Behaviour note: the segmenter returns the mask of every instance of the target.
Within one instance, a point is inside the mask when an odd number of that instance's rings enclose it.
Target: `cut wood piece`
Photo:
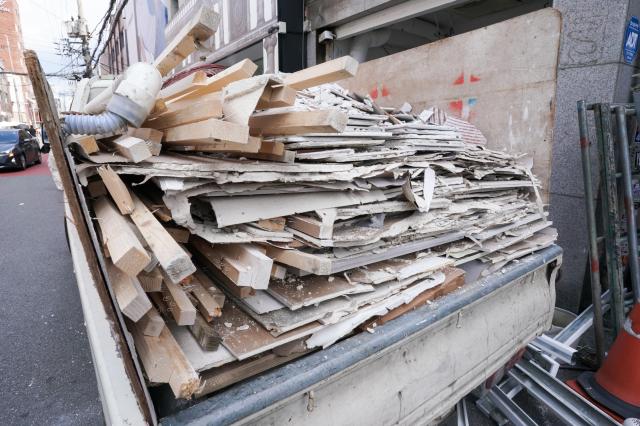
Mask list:
[[[280,194],[276,196],[270,195],[241,196],[227,197],[213,197],[209,199],[219,227],[222,227],[261,220],[328,208],[362,204],[380,201],[386,201],[386,197],[382,191],[376,190],[366,191],[330,191],[305,194]]]
[[[152,156],[151,150],[147,144],[143,139],[124,135],[126,136],[122,136],[110,143],[118,153],[132,162],[137,163],[145,160]]]
[[[149,116],[151,116],[158,115],[168,110],[165,102],[161,99],[156,99],[153,106],[151,112],[150,110]]]
[[[251,115],[255,110],[258,102],[270,80],[269,75],[258,76],[233,82],[224,88],[223,93],[223,105],[224,120],[243,125],[247,125]]]
[[[224,346],[235,356],[240,360],[246,359],[310,334],[323,327],[319,323],[315,322],[283,334],[277,337],[272,336],[267,330],[249,316],[239,307],[234,303],[226,303],[221,317],[215,319],[212,323],[215,329],[222,337]]]
[[[266,141],[262,141],[262,143],[259,152],[260,154],[283,155],[285,152],[285,147],[284,143],[280,142]]]
[[[152,306],[146,314],[139,320],[137,325],[145,336],[151,336],[155,337],[159,336],[165,326],[165,322],[159,314],[157,310]]]
[[[177,126],[164,130],[164,144],[169,146],[178,145],[184,145],[188,146],[197,145],[217,144],[222,141],[231,142],[239,144],[247,144],[249,136],[249,130],[248,126],[216,119],[208,119],[203,121]]]
[[[160,154],[162,146],[161,143],[163,135],[164,134],[160,131],[150,127],[134,128],[133,127],[128,130],[128,135],[142,139],[146,142],[149,149],[153,156],[157,156]]]
[[[224,305],[226,298],[224,294],[213,282],[205,273],[199,270],[192,276],[208,292],[213,300],[214,304],[221,309]]]
[[[285,227],[286,223],[286,219],[283,217],[274,217],[276,218],[264,219],[260,220],[255,223],[255,226],[270,231],[283,231]]]
[[[96,217],[103,241],[107,248],[111,259],[116,267],[128,275],[134,277],[144,269],[151,260],[141,242],[137,237],[132,229],[128,220],[120,214],[113,204],[106,197],[100,197],[93,204]]]
[[[163,277],[161,272],[157,267],[148,272],[143,271],[138,274],[138,279],[144,291],[149,293],[152,292],[162,292]]]
[[[196,269],[189,257],[180,246],[158,221],[137,196],[133,195],[134,207],[135,207],[131,217],[134,222],[156,257],[162,268],[171,282],[177,283],[192,274]]]
[[[175,98],[177,98],[195,89],[200,86],[203,86],[207,79],[207,76],[205,72],[200,70],[193,73],[182,78],[159,91],[158,98],[163,100],[165,104]]]
[[[190,325],[194,324],[196,315],[196,310],[181,285],[172,283],[168,280],[165,280],[162,292],[163,294],[163,299],[172,315],[178,325]]]
[[[291,228],[320,239],[331,239],[333,232],[333,221],[330,223],[324,223],[316,219],[307,216],[297,215],[295,216],[289,216],[287,219],[287,225]]]
[[[164,222],[168,222],[172,221],[171,211],[161,201],[156,202],[151,200],[145,196],[140,195],[139,198],[143,203],[160,221]],[[150,193],[145,195],[151,195]]]
[[[226,86],[232,82],[251,77],[257,69],[257,65],[248,59],[244,59],[220,72],[213,76],[208,78],[202,87],[198,87],[197,89],[192,91],[177,99],[177,101],[185,101],[188,99],[194,99],[206,94],[220,91]]]
[[[401,305],[382,316],[368,321],[360,326],[361,330],[365,330],[382,325],[408,312],[416,309],[431,301],[450,293],[454,291],[465,284],[465,271],[458,268],[449,267],[444,269],[445,281],[440,285],[434,288],[427,290],[416,297],[411,302]]]
[[[271,257],[273,260],[317,275],[327,275],[331,274],[332,264],[331,260],[326,258],[294,249],[285,249],[273,246],[266,246],[267,250],[267,256]]]
[[[237,286],[247,286],[256,289],[265,289],[269,286],[270,273],[273,261],[270,258],[263,254],[261,250],[249,244],[221,244],[213,245],[200,238],[196,238],[192,245],[202,254],[205,255],[210,262]]]
[[[253,115],[250,119],[249,124],[252,134],[275,135],[294,135],[308,133],[338,133],[344,131],[348,118],[347,114],[337,109],[330,109],[326,110],[299,111]]]
[[[69,138],[69,142],[77,145],[81,148],[83,153],[87,155],[94,153],[99,151],[99,149],[95,136],[89,135],[83,135],[81,136],[73,136]]]
[[[194,256],[200,263],[206,267],[208,272],[216,279],[216,283],[218,283],[225,288],[228,292],[236,297],[241,298],[247,297],[255,294],[255,290],[251,287],[242,287],[238,286],[221,271],[216,265],[217,261],[215,257],[208,249],[211,245],[207,242],[203,240],[203,244],[197,246],[197,242],[192,241],[191,246],[194,252]],[[204,277],[207,274],[198,275],[199,271],[195,273],[198,277],[200,282],[211,291],[211,286],[205,283]],[[209,283],[215,287],[209,278]],[[204,251],[199,251],[201,247]]]
[[[337,297],[350,294],[370,292],[374,290],[374,286],[350,282],[343,278],[338,276],[326,277],[313,275],[309,275],[304,277],[289,277],[285,280],[273,280],[270,284],[267,290],[268,293],[291,310],[296,310],[306,306],[315,305],[326,300],[333,299]]]
[[[297,93],[298,92],[290,86],[284,86],[270,86],[266,87],[264,92],[257,104],[256,109],[261,109],[285,107],[294,105]]]
[[[199,388],[200,381],[198,375],[191,365],[170,331],[168,327],[164,327],[158,337],[146,336],[138,326],[134,325],[131,330],[133,335],[136,349],[148,378],[153,383],[169,383],[175,398],[190,398]]]
[[[286,150],[281,154],[264,154],[259,152],[257,153],[249,153],[245,155],[248,158],[268,161],[288,163],[292,163],[295,161],[296,153],[297,152],[293,151]]]
[[[184,109],[194,104],[208,104],[210,108],[212,104],[215,109],[218,105],[221,112],[222,98],[222,92],[218,91],[209,93],[203,94],[195,98],[184,97],[173,101],[167,105],[167,110],[164,112],[176,112]],[[157,114],[159,115],[149,116],[149,119],[153,119],[157,118],[162,114]]]
[[[358,62],[353,58],[349,56],[342,57],[326,62],[295,72],[285,77],[284,84],[293,88],[299,90],[323,84],[337,81],[354,76],[358,68]]]
[[[194,279],[188,286],[189,290],[196,300],[196,307],[207,321],[211,321],[212,319],[221,315],[223,304],[219,303],[220,299],[213,296],[200,282],[195,276]]]
[[[244,144],[222,141],[214,143],[216,144],[188,146],[189,145],[181,146],[172,145],[168,148],[172,151],[185,152],[214,152],[247,153],[256,153],[259,151],[261,144],[261,138],[257,137],[249,136],[247,143]]]
[[[133,321],[136,322],[142,318],[151,308],[151,303],[137,279],[137,278],[129,276],[120,270],[111,263],[108,263],[107,268],[109,279],[116,297],[116,300],[122,313]]]
[[[202,349],[204,351],[215,351],[219,346],[222,340],[221,336],[216,331],[212,325],[201,315],[198,314],[194,324],[189,326],[189,329],[195,339]]]
[[[284,266],[274,263],[272,267],[271,273],[271,277],[276,279],[280,279],[281,280],[285,278],[287,269]]]
[[[185,243],[185,244],[189,242],[190,232],[188,229],[180,227],[166,227],[167,232],[179,243]]]
[[[144,125],[152,128],[161,130],[169,128],[201,121],[212,118],[222,118],[222,105],[219,93],[215,93],[205,96],[209,97],[205,99],[196,99],[190,100],[188,104],[178,107],[175,103],[169,104],[168,111],[158,116],[146,121]]]
[[[188,56],[196,50],[198,44],[207,40],[214,34],[218,26],[220,16],[207,6],[201,6],[194,14],[185,26],[174,37],[167,45],[163,51],[155,59],[154,64],[162,76],[166,75],[179,64]]]
[[[104,165],[97,168],[98,173],[119,210],[124,216],[132,213],[134,208],[132,199],[128,189],[120,177],[113,171],[109,165]]]
[[[308,351],[303,352],[298,352],[285,356],[280,356],[273,353],[267,353],[262,356],[256,358],[243,361],[237,361],[206,371],[201,374],[201,385],[195,396],[199,398],[243,380],[247,378],[255,376],[264,371],[266,371],[305,355]]]
[[[102,181],[103,180],[92,180],[88,182],[87,191],[92,198],[97,198],[101,196],[107,195],[107,191],[106,187]]]

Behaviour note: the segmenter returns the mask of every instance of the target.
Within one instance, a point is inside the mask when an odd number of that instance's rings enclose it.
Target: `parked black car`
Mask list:
[[[29,165],[41,163],[41,154],[39,145],[36,137],[30,134],[28,131],[19,129],[0,129],[0,169],[5,168],[13,168],[26,169]]]

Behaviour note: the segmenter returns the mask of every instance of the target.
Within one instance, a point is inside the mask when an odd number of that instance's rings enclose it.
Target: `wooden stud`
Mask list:
[[[156,257],[160,265],[167,275],[171,282],[177,283],[193,273],[196,269],[189,257],[182,248],[164,228],[136,195],[132,196],[134,204],[134,211],[130,216]]]
[[[119,175],[115,173],[109,165],[104,165],[97,168],[98,173],[120,212],[124,215],[131,214],[133,211],[133,201],[129,192],[126,186],[119,176]]]
[[[162,292],[163,296],[163,299],[172,315],[178,325],[190,325],[194,324],[196,315],[196,310],[181,285],[172,283],[170,280],[165,280]]]
[[[129,128],[127,135],[142,139],[145,141],[152,155],[156,156],[160,154],[162,146],[161,143],[163,135],[161,131],[151,128],[147,127],[140,128]]]
[[[162,292],[163,277],[161,271],[156,267],[149,272],[143,271],[138,274],[138,278],[141,285],[144,291],[149,293],[152,292]]]
[[[203,71],[197,71],[177,81],[160,91],[157,97],[165,102],[165,104],[173,99],[177,98],[199,87],[203,86],[207,79],[207,74]]]
[[[297,94],[296,90],[289,86],[277,86],[279,87],[268,86],[258,102],[256,109],[263,109],[285,107],[294,105]]]
[[[130,136],[124,135],[110,143],[118,153],[134,163],[140,162],[152,156],[152,154],[146,142],[142,139]]]
[[[201,86],[179,98],[180,101],[197,98],[205,94],[221,91],[226,86],[232,82],[251,77],[257,69],[257,65],[248,59],[244,59],[220,72],[213,76],[208,78],[206,82]]]
[[[211,118],[222,118],[222,105],[220,96],[216,96],[209,99],[195,99],[187,105],[180,104],[182,108],[178,108],[173,104],[169,104],[168,111],[156,117],[146,121],[143,125],[157,129],[163,130],[169,128],[205,120]]]
[[[69,143],[73,143],[78,145],[82,150],[84,154],[88,155],[100,151],[95,137],[91,135],[83,135],[81,136],[73,136],[69,138]]]
[[[158,337],[162,331],[165,326],[165,322],[159,314],[157,310],[152,306],[148,312],[138,321],[137,325],[145,336],[149,336]]]
[[[136,277],[128,276],[114,265],[110,263],[107,266],[108,275],[119,307],[123,314],[135,322],[141,319],[151,308],[151,303],[139,283]]]
[[[327,110],[301,111],[255,115],[250,118],[249,123],[252,134],[275,135],[294,135],[308,133],[338,133],[344,131],[347,124],[348,118],[347,114],[337,109],[329,109]]]
[[[195,278],[189,285],[189,290],[196,300],[196,307],[208,322],[212,321],[214,317],[219,317],[222,312],[222,307],[209,291]]]
[[[179,64],[188,56],[195,51],[197,47],[196,43],[205,41],[213,35],[218,27],[219,17],[213,10],[205,6],[201,6],[191,19],[156,58],[154,64],[162,76],[166,75]]]
[[[319,64],[293,73],[284,78],[284,84],[298,90],[336,81],[355,76],[358,68],[358,62],[353,58],[349,56],[343,56],[343,57]]]
[[[185,228],[179,227],[166,227],[167,232],[179,243],[187,243],[189,242],[189,238],[191,234],[189,230]]]
[[[100,197],[93,204],[96,217],[103,239],[112,260],[116,267],[128,275],[134,277],[145,268],[151,259],[148,255],[141,242],[132,230],[126,218],[122,216],[111,202],[106,197]]]
[[[208,119],[202,121],[178,126],[164,130],[165,137],[164,142],[168,146],[177,145],[187,145],[187,146],[204,144],[205,145],[209,144],[213,145],[218,144],[222,141],[232,142],[240,144],[247,144],[249,135],[249,127],[238,124],[216,119]]]
[[[168,327],[163,327],[158,337],[146,336],[137,324],[131,327],[136,349],[148,378],[153,383],[169,383],[175,398],[190,398],[199,388],[200,381],[199,377],[189,362],[184,353],[170,331]]]
[[[193,275],[194,279],[198,281],[210,294],[214,300],[217,306],[222,308],[224,304],[225,300],[225,295],[202,270],[198,270]]]

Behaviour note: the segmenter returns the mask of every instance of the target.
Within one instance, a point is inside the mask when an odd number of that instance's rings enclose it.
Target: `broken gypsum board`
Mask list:
[[[286,148],[290,150],[309,149],[338,148],[350,147],[355,148],[371,146],[378,146],[386,144],[384,139],[343,139],[329,140],[325,138],[321,140],[305,140],[286,142]]]
[[[413,155],[418,151],[410,149],[389,149],[387,150],[365,151],[352,153],[347,155],[332,155],[327,157],[326,160],[340,163],[345,162],[353,162],[389,159],[395,159]]]
[[[284,249],[273,246],[267,247],[267,255],[271,257],[276,261],[317,275],[329,275],[388,259],[424,250],[464,238],[464,231],[453,231],[437,237],[431,237],[400,244],[395,246],[376,249],[371,252],[360,253],[356,255],[337,259],[318,254],[307,253],[294,249]]]
[[[312,194],[285,194],[277,196],[244,196],[217,198],[208,199],[216,218],[218,227],[222,227],[299,213],[320,209],[367,203],[386,200],[384,194],[377,190],[366,192],[324,192]]]
[[[547,215],[541,217],[539,213],[533,213],[535,214],[530,214],[512,223],[500,226],[486,228],[480,231],[476,232],[473,231],[468,234],[469,237],[479,241],[483,241],[491,238],[515,228],[522,226],[541,219],[546,219]]]
[[[370,285],[347,281],[346,279],[338,276],[334,277],[329,277],[312,275],[308,275],[304,277],[294,277],[290,275],[283,280],[271,280],[269,286],[266,290],[270,295],[291,310],[296,310],[306,306],[312,305],[341,296],[350,294],[374,291],[374,287]]]
[[[533,236],[537,232],[549,227],[553,224],[551,221],[540,220],[531,224],[525,225],[519,228],[514,229],[508,232],[506,237],[501,238],[497,237],[492,240],[482,242],[480,249],[486,253],[490,253],[504,249],[514,244],[522,241]]]

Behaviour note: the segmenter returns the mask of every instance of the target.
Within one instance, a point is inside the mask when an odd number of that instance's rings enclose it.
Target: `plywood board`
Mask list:
[[[340,83],[356,93],[370,94],[379,105],[397,107],[408,101],[416,111],[433,106],[441,107],[449,114],[469,121],[480,129],[487,138],[489,148],[532,154],[533,160],[533,172],[541,179],[543,199],[547,197],[551,168],[552,133],[555,104],[556,77],[561,20],[559,11],[550,7],[483,28],[361,64],[355,77]]]

